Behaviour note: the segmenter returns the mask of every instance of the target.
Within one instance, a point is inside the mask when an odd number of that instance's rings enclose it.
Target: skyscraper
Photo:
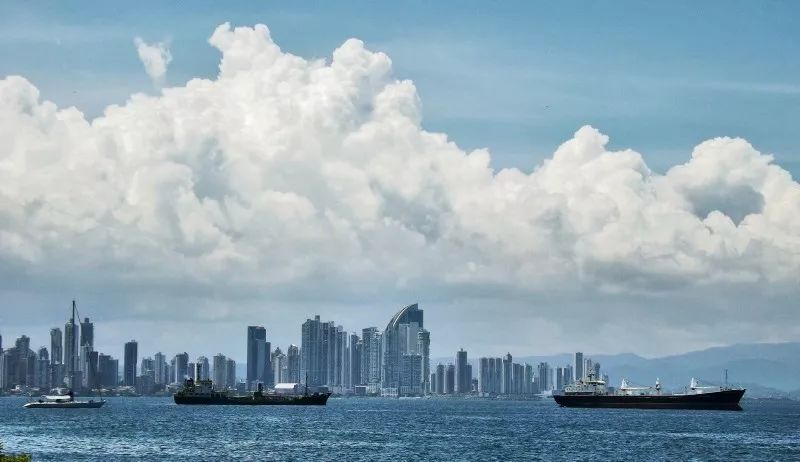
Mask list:
[[[227,381],[226,377],[227,369],[227,358],[223,354],[219,353],[213,357],[213,375],[212,382],[215,389],[223,389],[227,387]]]
[[[207,357],[203,356],[199,356],[196,361],[196,364],[199,368],[200,373],[198,379],[203,380],[211,380],[211,373],[209,361]]]
[[[512,355],[508,353],[502,360],[502,372],[501,393],[506,394],[514,394],[513,385],[513,368]]]
[[[448,394],[455,394],[455,366],[452,364],[447,364],[444,375],[444,389],[443,393]]]
[[[167,374],[167,370],[166,358],[164,354],[159,352],[153,356],[154,364],[154,383],[157,385],[161,385],[165,384],[169,382]]]
[[[362,370],[361,364],[363,344],[358,335],[354,333],[350,335],[349,354],[349,374],[348,387],[351,388],[358,385],[362,385],[363,383],[361,376]]]
[[[124,386],[136,386],[136,371],[138,359],[138,343],[134,340],[125,343],[124,352],[123,379]]]
[[[456,367],[455,393],[459,393],[461,394],[470,392],[471,384],[471,376],[466,375],[468,374],[467,368],[468,362],[467,353],[462,347],[456,354],[455,369]]]
[[[291,383],[300,383],[301,381],[300,369],[301,357],[300,350],[298,346],[291,344],[287,350],[287,380]]]
[[[247,337],[247,385],[249,389],[254,390],[258,382],[263,383],[265,378],[264,369],[267,363],[266,338],[266,331],[264,327],[260,326],[248,326]]]
[[[362,348],[361,371],[361,382],[368,387],[368,393],[373,394],[379,392],[381,377],[382,347],[382,336],[377,327],[370,327],[362,330]]]
[[[63,337],[62,332],[60,328],[52,328],[50,332],[51,343],[50,356],[51,364],[63,364]]]
[[[271,354],[272,374],[272,379],[275,384],[287,382],[287,359],[286,354],[283,353],[279,347]]]
[[[424,382],[422,388],[423,394],[431,393],[430,374],[430,332],[424,329],[421,329],[418,334],[418,349],[422,359],[422,377]]]
[[[236,361],[230,358],[226,359],[226,371],[225,375],[226,385],[229,388],[236,388]]]
[[[185,380],[190,377],[190,373],[195,373],[192,371],[190,371],[189,361],[189,357],[188,353],[184,352],[175,356],[173,360],[174,364],[174,377],[172,377],[172,383],[181,383]]]
[[[550,368],[547,362],[543,362],[538,365],[538,382],[540,385],[540,392],[544,392],[552,389],[550,372]]]
[[[383,333],[383,350],[381,394],[391,396],[404,394],[400,387],[400,378],[409,374],[403,369],[407,365],[417,363],[403,360],[403,355],[417,355],[418,339],[418,331],[424,327],[424,311],[419,309],[418,304],[412,304],[401,309],[392,317]],[[422,379],[419,385],[409,390],[408,394],[421,394],[422,384]],[[421,378],[421,372],[417,376]],[[421,368],[422,361],[419,362]],[[413,341],[409,340],[413,337]]]
[[[445,385],[446,367],[442,364],[437,364],[435,376],[436,377],[435,384],[435,393],[440,394],[445,394]]]
[[[65,381],[68,387],[75,389],[80,388],[80,377],[79,373],[80,369],[79,358],[79,338],[78,327],[75,320],[75,313],[76,309],[75,302],[73,299],[72,306],[72,314],[69,321],[65,324],[64,349],[64,360],[66,367],[67,376]]]
[[[314,319],[308,319],[303,323],[301,331],[301,382],[310,386],[316,386],[323,385],[327,378],[324,372],[325,368],[323,363],[324,359],[323,336],[323,324],[320,320],[320,316],[315,315]]]
[[[94,347],[94,325],[87,316],[80,324],[80,346],[87,346]]]
[[[574,374],[573,381],[576,382],[584,377],[584,372],[583,365],[584,367],[583,352],[576,352],[574,355]]]

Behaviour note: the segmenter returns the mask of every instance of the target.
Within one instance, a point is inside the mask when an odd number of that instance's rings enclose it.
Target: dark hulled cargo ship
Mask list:
[[[557,404],[563,407],[607,408],[668,409],[727,410],[741,410],[739,403],[745,392],[743,388],[715,387],[700,387],[694,378],[686,393],[662,393],[661,386],[658,380],[655,387],[632,387],[623,379],[622,385],[618,391],[610,392],[603,381],[591,376],[587,379],[581,380],[558,391],[553,393],[553,397]]]
[[[245,395],[235,395],[225,391],[214,390],[210,380],[200,380],[196,382],[188,378],[181,389],[174,396],[175,403],[182,405],[325,405],[331,393],[307,392],[299,393],[295,390],[285,393],[272,392],[267,394],[260,385],[258,391]]]

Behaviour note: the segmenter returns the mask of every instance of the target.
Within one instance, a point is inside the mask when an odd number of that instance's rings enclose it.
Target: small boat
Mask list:
[[[67,395],[43,395],[37,400],[26,403],[23,407],[28,408],[45,408],[49,409],[62,408],[74,409],[75,408],[100,408],[107,402],[101,398],[99,401],[90,400],[88,401],[78,401],[74,399],[74,394],[71,390]]]

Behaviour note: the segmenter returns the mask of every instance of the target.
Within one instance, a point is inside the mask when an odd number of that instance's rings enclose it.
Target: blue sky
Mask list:
[[[21,74],[33,82],[45,97],[61,105],[75,105],[91,117],[100,114],[107,104],[124,102],[132,92],[156,92],[136,56],[132,37],[139,36],[150,42],[169,40],[173,57],[166,84],[178,85],[193,77],[216,76],[219,53],[205,42],[216,25],[228,21],[235,25],[267,24],[280,47],[303,57],[326,57],[349,36],[363,39],[369,48],[386,52],[392,58],[397,76],[415,81],[423,102],[425,128],[445,132],[465,149],[489,147],[495,168],[514,166],[529,171],[583,124],[591,124],[611,136],[613,148],[633,148],[644,154],[650,167],[660,171],[686,160],[693,145],[715,136],[741,136],[770,154],[796,178],[800,177],[800,144],[796,135],[800,109],[800,36],[796,23],[800,7],[796,2],[672,2],[660,5],[620,2],[459,2],[404,2],[400,4],[365,2],[242,2],[223,7],[207,2],[193,2],[190,10],[181,3],[137,3],[136,8],[107,2],[3,4],[0,9],[0,75]]]

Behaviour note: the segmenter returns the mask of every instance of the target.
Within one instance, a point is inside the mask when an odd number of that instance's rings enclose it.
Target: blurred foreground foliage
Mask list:
[[[22,454],[6,453],[2,442],[0,442],[0,462],[29,462],[32,460],[31,455],[27,454]]]

